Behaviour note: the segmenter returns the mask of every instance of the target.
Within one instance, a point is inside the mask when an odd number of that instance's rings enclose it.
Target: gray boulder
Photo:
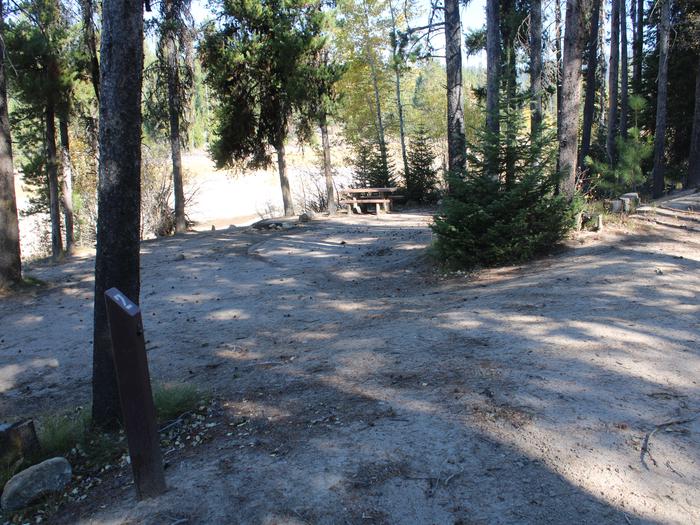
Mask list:
[[[70,482],[72,475],[72,470],[68,461],[60,456],[45,461],[20,472],[11,478],[5,485],[0,502],[4,512],[12,512],[22,509],[43,496],[61,491]]]

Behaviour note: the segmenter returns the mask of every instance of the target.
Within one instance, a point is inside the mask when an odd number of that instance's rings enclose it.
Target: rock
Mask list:
[[[25,420],[11,424],[0,424],[0,468],[10,466],[22,459],[29,458],[38,453],[40,448],[33,421],[29,420]]]
[[[43,496],[61,491],[70,482],[72,475],[72,470],[68,461],[61,457],[56,457],[33,466],[13,476],[5,485],[0,502],[4,512],[12,512],[22,509]]]
[[[303,223],[307,223],[308,222],[312,219],[312,215],[310,213],[306,212],[305,212],[300,215],[299,216],[299,222]]]
[[[186,259],[185,255],[181,253],[182,254],[178,254],[174,259],[174,261],[182,261]]]

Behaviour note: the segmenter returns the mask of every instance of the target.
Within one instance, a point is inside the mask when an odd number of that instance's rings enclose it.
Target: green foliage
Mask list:
[[[520,118],[517,113],[507,114],[504,118],[511,120],[502,126],[502,138],[483,134],[477,143],[469,147],[470,174],[462,176],[451,176],[450,193],[445,198],[432,227],[437,237],[434,247],[435,255],[448,266],[466,268],[522,262],[552,249],[573,225],[574,210],[564,197],[555,195],[557,179],[554,169],[553,137],[547,132],[532,138],[519,133],[513,139],[511,130],[520,127]],[[493,165],[499,166],[494,174]],[[512,136],[505,140],[507,134]]]
[[[618,196],[626,192],[638,189],[647,180],[643,168],[644,164],[653,154],[653,137],[648,134],[644,135],[637,125],[640,115],[646,107],[646,100],[640,96],[632,95],[629,100],[629,104],[634,116],[635,125],[629,129],[627,138],[620,136],[616,138],[617,162],[614,166],[610,166],[608,162],[595,160],[589,156],[585,160],[586,165],[590,168],[592,176],[591,190],[598,195],[603,197]]]
[[[303,0],[243,0],[239,2],[224,2],[220,5],[219,22],[207,24],[199,49],[206,75],[206,81],[218,96],[218,104],[215,110],[214,140],[210,143],[210,151],[218,167],[229,166],[243,160],[254,166],[265,166],[271,162],[267,146],[272,145],[278,148],[283,145],[292,116],[296,114],[298,129],[306,136],[316,116],[321,99],[327,88],[321,58],[325,43],[322,33],[326,15],[315,5],[311,5]]]
[[[393,173],[393,166],[390,161],[385,163],[382,157],[379,145],[376,141],[362,141],[356,148],[355,157],[353,164],[353,177],[354,185],[359,188],[366,187],[371,187],[375,188],[384,187],[393,187],[396,183]]]
[[[438,173],[434,166],[435,160],[435,155],[432,148],[428,132],[425,128],[421,127],[417,129],[414,137],[411,141],[408,153],[408,171],[405,176],[405,193],[406,199],[410,202],[424,203],[429,202],[435,202],[438,196],[436,187],[438,182]]]
[[[155,57],[144,69],[143,107],[143,127],[154,138],[166,137],[170,135],[168,93],[169,67],[167,53],[167,44],[172,43],[174,53],[176,76],[173,80],[176,93],[175,110],[179,118],[181,141],[186,144],[190,123],[192,98],[195,80],[194,73],[193,43],[195,36],[194,23],[190,11],[191,0],[163,0],[160,4],[159,18],[148,25],[158,36]]]
[[[153,391],[154,400],[158,421],[164,423],[174,420],[186,413],[194,410],[200,405],[208,401],[207,396],[194,386],[189,384],[166,384],[156,386]]]

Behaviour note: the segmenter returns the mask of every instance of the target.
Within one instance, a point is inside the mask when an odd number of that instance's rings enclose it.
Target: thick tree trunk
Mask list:
[[[606,149],[610,165],[616,164],[617,160],[617,153],[616,140],[618,133],[618,112],[619,72],[619,54],[620,0],[612,0],[611,17],[611,24],[609,80],[609,92],[608,125],[606,145]]]
[[[668,70],[668,59],[670,28],[671,0],[660,0],[661,5],[658,32],[659,61],[657,83],[657,104],[654,149],[653,182],[653,197],[658,198],[662,196],[664,191],[664,177],[665,165],[664,161],[665,139],[667,112]]]
[[[327,125],[327,117],[325,113],[322,113],[320,120],[320,126],[322,139],[323,155],[323,163],[327,200],[327,209],[330,215],[334,215],[336,212],[336,201],[331,162],[330,143]]]
[[[108,0],[103,3],[100,76],[100,158],[98,192],[98,209],[95,278],[92,389],[93,393],[92,416],[93,425],[104,428],[115,428],[120,418],[120,409],[104,295],[107,289],[115,286],[134,302],[139,303],[140,283],[140,208],[141,200],[140,179],[141,157],[141,100],[143,57],[143,17],[141,0]]]
[[[633,91],[638,94],[641,93],[642,85],[642,72],[644,27],[643,23],[644,11],[644,0],[632,0],[632,6],[636,6],[632,15],[635,19],[634,29],[633,50]]]
[[[283,200],[284,212],[285,216],[291,216],[295,215],[292,195],[289,180],[287,175],[287,171],[284,140],[280,140],[276,146],[278,165],[278,170]]]
[[[95,29],[93,17],[94,15],[94,7],[93,0],[80,0],[83,28],[83,39],[88,52],[90,63],[90,72],[91,80],[96,99],[99,101],[99,67]]]
[[[597,84],[598,40],[601,0],[594,0],[593,10],[591,14],[591,28],[589,36],[588,45],[585,98],[583,116],[581,148],[579,159],[579,167],[583,169],[586,156],[589,154],[592,134],[592,129],[595,113],[595,104],[597,93]]]
[[[408,172],[408,162],[406,144],[404,115],[401,91],[401,58],[397,50],[396,40],[398,37],[396,22],[393,6],[390,1],[390,5],[389,3],[392,25],[393,37],[394,39],[393,62],[395,77],[395,86],[397,105],[397,110],[399,121],[400,142],[402,154],[403,171],[405,177]]]
[[[499,3],[495,0],[487,0],[486,10],[487,14],[487,86],[486,121],[487,131],[494,136],[498,136],[500,130],[499,109],[499,94],[501,59],[501,48],[499,28]]]
[[[45,134],[46,152],[47,172],[49,196],[49,206],[51,226],[52,259],[57,260],[63,252],[63,248],[60,213],[60,199],[56,140],[55,119],[55,113],[53,103],[49,102],[45,109]]]
[[[8,113],[5,67],[5,61],[0,59],[0,289],[6,286],[21,282],[21,262],[19,228],[14,179],[14,174],[10,126]],[[3,6],[0,1],[0,57],[5,57],[4,37],[4,21]]]
[[[559,156],[562,175],[560,190],[567,198],[573,199],[576,189],[578,136],[579,122],[581,74],[582,58],[584,45],[583,24],[586,17],[590,12],[590,0],[567,0],[566,8],[565,35],[564,43],[562,93],[563,105],[561,113],[562,120]]]
[[[695,97],[694,110],[694,114],[689,159],[689,164],[688,187],[700,186],[700,62],[699,60],[696,75]]]
[[[166,19],[165,23],[167,27],[166,31],[164,48],[167,73],[168,105],[169,126],[170,132],[169,136],[171,152],[174,197],[175,217],[176,222],[175,227],[176,233],[182,233],[186,231],[185,201],[183,183],[180,128],[181,103],[179,94],[180,88],[179,66],[178,62],[176,38],[172,26],[175,21]],[[168,0],[171,5],[166,8],[167,18],[172,18],[172,0]]]
[[[542,11],[541,0],[532,0],[530,14],[531,18],[530,25],[530,73],[531,95],[531,134],[539,133],[542,122]]]
[[[619,0],[620,4],[620,74],[621,82],[620,86],[621,94],[620,98],[621,100],[620,123],[619,125],[620,133],[623,138],[627,138],[628,130],[629,100],[629,91],[628,56],[627,45],[628,47],[627,32],[627,19],[626,0]]]
[[[458,0],[445,0],[445,27],[446,49],[448,141],[448,170],[451,175],[460,176],[466,171],[466,140],[465,136],[462,91],[463,87],[462,78],[461,24]]]
[[[61,166],[62,170],[61,187],[61,192],[64,217],[64,223],[66,235],[66,252],[72,253],[74,245],[74,223],[72,193],[72,164],[70,154],[68,123],[66,118],[59,118],[59,130],[61,149]]]

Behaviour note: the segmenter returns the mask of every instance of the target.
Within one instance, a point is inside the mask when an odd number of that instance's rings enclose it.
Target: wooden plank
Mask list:
[[[378,204],[376,203],[383,204],[387,204],[391,201],[388,199],[374,199],[356,198],[358,199],[342,200],[339,202],[342,204]]]
[[[147,360],[142,319],[140,308],[115,287],[105,291],[105,297],[121,406],[137,496],[138,500],[157,496],[165,492],[166,488],[162,458]]]

